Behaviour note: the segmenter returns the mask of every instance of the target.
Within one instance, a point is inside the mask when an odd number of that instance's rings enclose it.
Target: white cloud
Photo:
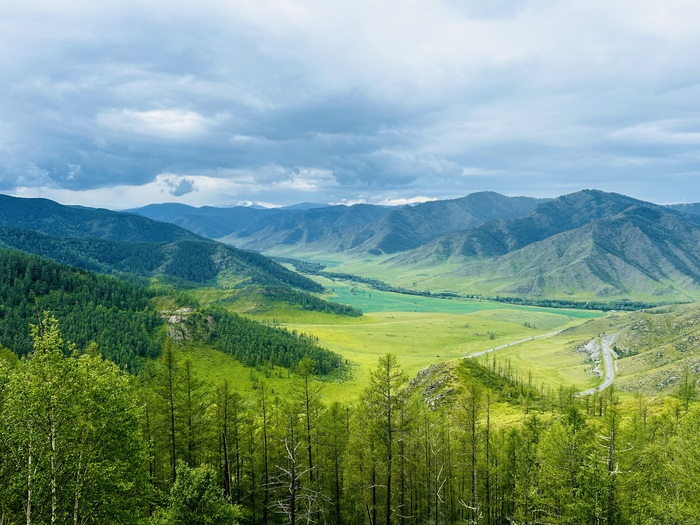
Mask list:
[[[114,109],[101,112],[96,116],[97,126],[110,131],[124,132],[129,134],[172,139],[186,139],[196,137],[205,133],[207,128],[207,120],[196,112],[176,109],[139,111],[127,109]]]
[[[665,120],[638,124],[638,125],[614,131],[610,135],[612,139],[627,142],[646,144],[681,145],[696,145],[700,144],[700,122],[696,121],[693,127],[699,131],[679,129],[688,126],[689,123],[678,120]]]
[[[433,197],[419,196],[414,197],[404,198],[387,198],[379,202],[380,205],[391,206],[398,206],[416,204],[432,201],[439,200]]]

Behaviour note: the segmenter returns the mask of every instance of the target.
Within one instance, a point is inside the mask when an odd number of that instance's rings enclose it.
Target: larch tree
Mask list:
[[[385,500],[384,515],[386,525],[390,525],[392,521],[393,509],[392,505],[394,461],[396,442],[396,435],[400,413],[400,407],[403,402],[402,387],[407,380],[395,356],[390,353],[379,358],[377,367],[370,372],[370,383],[364,392],[362,397],[364,407],[370,416],[372,426],[376,429],[380,446],[381,460],[383,464]]]

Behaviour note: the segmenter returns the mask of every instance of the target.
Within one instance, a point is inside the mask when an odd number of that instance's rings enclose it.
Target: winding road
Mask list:
[[[551,332],[512,342],[496,347],[467,355],[465,358],[473,358],[482,356],[492,352],[510,347],[519,344],[542,338],[549,337],[560,334],[564,330],[558,330],[560,331]]]
[[[618,334],[602,337],[602,348],[605,373],[604,381],[600,385],[575,394],[577,396],[582,396],[591,395],[597,391],[601,391],[609,387],[612,383],[614,379],[613,353],[611,347],[615,339]],[[560,334],[563,330],[551,332],[512,342],[492,348],[467,355],[465,358],[473,358],[482,356],[495,351],[511,347],[515,345],[542,338],[549,337]]]
[[[593,388],[577,393],[576,396],[581,396],[592,395],[597,391],[601,391],[607,388],[612,384],[614,377],[613,355],[612,354],[611,346],[618,334],[602,337],[602,344],[603,358],[605,366],[605,379],[601,384]]]

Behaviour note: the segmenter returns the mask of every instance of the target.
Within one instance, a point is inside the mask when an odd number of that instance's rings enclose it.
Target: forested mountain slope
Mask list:
[[[62,205],[48,199],[18,198],[0,194],[0,226],[33,230],[56,236],[71,237],[86,237],[117,241],[172,242],[179,240],[197,238],[192,232],[168,223],[154,221],[135,214],[127,214],[101,209]]]
[[[85,350],[93,343],[103,356],[130,370],[139,370],[147,359],[158,356],[166,333],[163,313],[156,310],[152,300],[157,294],[152,290],[111,277],[100,275],[59,264],[36,256],[8,250],[0,250],[0,344],[20,355],[26,355],[31,349],[30,324],[37,324],[42,311],[48,311],[59,320],[66,338]],[[319,373],[325,373],[340,369],[342,362],[339,356],[320,347],[313,339],[261,324],[218,309],[188,305],[176,315],[189,327],[181,338],[203,341],[235,357],[245,364],[253,366],[269,363],[279,366],[292,367],[305,355],[311,355],[319,364]]]
[[[146,358],[156,357],[160,352],[159,327],[164,323],[150,301],[154,294],[145,288],[128,283],[112,277],[98,275],[55,263],[35,256],[7,250],[0,250],[0,343],[20,355],[26,355],[31,348],[29,324],[37,324],[43,310],[49,311],[60,320],[66,338],[85,350],[93,341],[104,356],[122,366],[137,370]]]
[[[116,274],[134,274],[139,276],[172,278],[196,284],[213,284],[222,271],[242,286],[252,284],[282,288],[295,287],[306,291],[319,292],[324,289],[315,282],[292,271],[264,256],[210,240],[172,224],[152,220],[142,216],[89,208],[65,206],[45,199],[23,199],[0,195],[0,247],[11,248],[35,254],[88,270]]]
[[[294,286],[308,291],[321,292],[322,287],[310,279],[293,272],[262,255],[200,238],[184,239],[173,242],[117,241],[75,237],[57,237],[30,230],[10,228],[0,228],[0,247],[11,248],[49,258],[84,269],[103,273],[134,274],[139,276],[173,278],[192,283],[203,284],[212,283],[223,270],[238,276],[241,283],[268,286]]]

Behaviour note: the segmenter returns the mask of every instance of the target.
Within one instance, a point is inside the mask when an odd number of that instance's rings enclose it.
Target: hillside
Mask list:
[[[55,263],[49,260],[9,250],[0,250],[0,345],[9,348],[19,355],[25,355],[31,350],[30,323],[36,324],[40,310],[47,310],[60,321],[66,338],[85,350],[92,342],[103,355],[123,367],[138,371],[145,359],[157,356],[160,351],[160,326],[164,323],[151,303],[153,293],[143,287],[127,283],[112,277],[98,275]]]
[[[333,252],[344,251],[357,247],[363,239],[357,235],[366,226],[389,212],[388,208],[362,204],[350,206],[341,205],[322,208],[282,210],[271,210],[255,222],[244,228],[232,230],[231,234],[222,239],[247,249],[253,249],[262,251],[273,250],[278,247],[289,248],[315,249]]]
[[[636,313],[616,341],[615,348],[619,356],[617,363],[619,374],[616,385],[619,389],[636,392],[679,394],[685,376],[700,373],[700,309],[697,304],[655,309]]]
[[[413,206],[405,206],[393,209],[388,213],[364,228],[355,238],[363,239],[361,246],[364,251],[375,254],[383,253],[392,254],[416,248],[440,236],[453,231],[478,226],[490,220],[504,220],[524,216],[543,200],[521,197],[508,197],[492,192],[481,192],[471,194],[460,199],[427,202]]]
[[[507,221],[493,221],[476,228],[445,236],[418,249],[401,254],[386,262],[389,267],[400,268],[413,267],[438,270],[445,261],[458,268],[439,275],[443,283],[459,283],[459,289],[488,294],[513,294],[533,296],[581,296],[611,298],[644,296],[647,300],[670,301],[687,301],[700,291],[700,228],[687,214],[620,195],[588,190],[543,203],[524,218]],[[428,278],[423,286],[431,286]]]
[[[173,278],[196,284],[212,284],[223,271],[236,276],[239,283],[278,286],[291,286],[319,293],[323,288],[313,281],[287,269],[264,256],[200,238],[184,239],[172,242],[115,241],[100,239],[65,237],[57,237],[30,230],[11,228],[0,228],[0,247],[10,248],[53,259],[61,263],[96,272],[116,274],[132,274],[145,277]]]
[[[579,228],[558,234],[502,256],[488,259],[465,260],[464,266],[454,272],[454,278],[475,282],[477,287],[499,293],[521,294],[538,296],[590,294],[600,297],[618,297],[639,294],[667,301],[687,301],[686,291],[697,292],[700,287],[700,229],[676,215],[644,207],[634,207],[612,217],[598,220]]]
[[[165,204],[153,204],[140,208],[127,211],[155,220],[175,224],[190,231],[208,238],[215,239],[223,237],[231,233],[232,229],[239,229],[244,228],[260,218],[265,214],[265,210],[251,207],[237,207],[221,208],[205,206],[199,208],[177,203],[167,203]]]
[[[541,204],[524,217],[508,220],[490,221],[478,227],[455,232],[439,238],[415,251],[407,254],[404,261],[418,263],[428,260],[443,260],[452,257],[490,257],[503,255],[566,231],[575,229],[590,223],[595,220],[616,215],[633,206],[641,206],[660,207],[621,195],[601,192],[596,190],[586,190],[563,196]]]
[[[248,366],[268,364],[293,368],[304,355],[310,355],[318,364],[318,371],[324,375],[343,367],[338,355],[319,346],[314,339],[240,317],[221,308],[195,307],[189,298],[187,308],[177,308],[175,312],[159,311],[154,306],[160,297],[154,290],[107,276],[100,275],[56,263],[50,260],[14,251],[0,249],[0,344],[21,356],[31,351],[30,324],[36,324],[40,311],[47,311],[58,319],[66,339],[76,344],[79,349],[85,350],[92,346],[106,358],[131,371],[141,370],[147,360],[158,356],[166,334],[165,319],[169,319],[167,332],[176,339],[197,341],[229,354]],[[173,298],[160,298],[165,303],[172,304]]]
[[[75,206],[66,206],[46,199],[18,198],[0,194],[0,227],[18,228],[37,231],[54,236],[86,238],[96,238],[115,241],[164,242],[198,238],[192,232],[168,223],[154,221],[138,215],[120,213],[103,209],[98,209]]]
[[[566,331],[563,335],[576,340],[581,334],[592,337],[604,333],[608,335],[616,334],[613,349],[616,353],[614,386],[618,390],[654,396],[661,394],[680,395],[687,376],[691,384],[696,381],[700,370],[700,303],[679,305],[671,305],[592,320]]]
[[[172,222],[212,238],[218,238],[245,248],[266,251],[293,250],[382,254],[391,254],[415,248],[448,232],[478,226],[489,220],[511,219],[525,215],[544,200],[524,197],[508,197],[492,192],[479,192],[459,199],[432,201],[410,206],[390,207],[367,205],[313,207],[303,206],[265,210],[246,208],[193,208],[172,204],[153,205],[133,211],[149,217]]]
[[[238,282],[278,286],[290,286],[316,292],[322,291],[322,287],[313,281],[285,268],[264,256],[206,239],[175,225],[136,215],[82,207],[65,206],[45,199],[24,199],[0,195],[0,246],[32,253],[91,271],[122,274],[127,273],[150,277],[163,276],[200,284],[212,283],[222,271],[235,275]]]

